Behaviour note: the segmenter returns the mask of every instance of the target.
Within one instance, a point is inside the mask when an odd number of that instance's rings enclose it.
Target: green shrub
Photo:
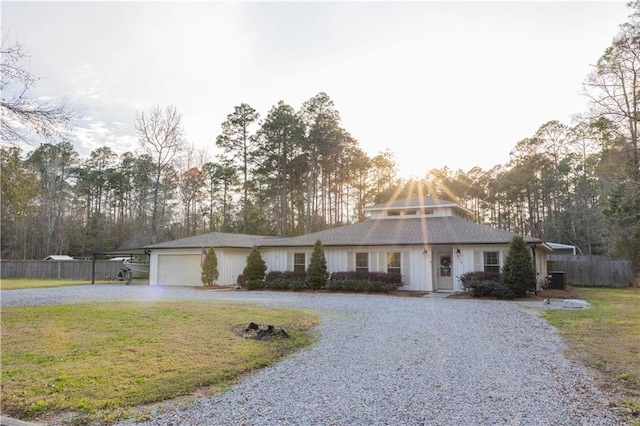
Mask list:
[[[526,296],[528,291],[535,291],[536,287],[536,273],[531,254],[531,250],[525,242],[523,236],[515,235],[511,241],[509,251],[506,257],[501,276],[501,283],[506,287],[512,290],[514,297],[522,297]]]
[[[239,287],[245,287],[246,279],[245,279],[243,274],[239,274],[237,278],[236,283]]]
[[[472,287],[469,286],[475,282],[482,281],[488,281],[499,282],[500,278],[498,273],[492,272],[477,271],[471,271],[463,274],[458,277],[462,285],[463,289],[468,290]]]
[[[260,280],[264,280],[267,267],[258,250],[255,246],[247,257],[247,263],[243,271],[243,275],[245,280],[249,281]]]
[[[281,290],[293,290],[298,291],[307,288],[306,282],[304,280],[296,279],[291,279],[278,278],[268,281],[264,282],[264,289]]]
[[[245,288],[248,290],[254,290],[263,289],[265,286],[265,282],[262,280],[245,280],[243,284],[243,288]]]
[[[213,285],[219,277],[218,264],[216,252],[213,248],[209,248],[206,253],[206,257],[204,263],[202,267],[201,278],[202,283],[208,286]]]
[[[327,283],[327,289],[334,291],[366,292],[383,293],[387,293],[396,289],[397,285],[377,281],[346,279],[344,280],[332,280]]]
[[[513,299],[515,296],[513,290],[503,284],[500,280],[499,274],[481,271],[475,271],[462,274],[459,278],[464,289],[470,292],[473,297],[496,297],[502,299]]]
[[[377,272],[346,271],[341,272],[335,272],[331,274],[330,281],[359,280],[380,282],[397,286],[402,286],[402,279],[401,275],[395,273]]]
[[[312,289],[319,289],[326,286],[328,278],[327,265],[321,241],[317,240],[314,246],[307,272],[307,285]]]
[[[265,275],[265,282],[269,282],[277,279],[294,280],[300,281],[300,280],[304,282],[306,278],[306,272],[282,271],[271,271]]]

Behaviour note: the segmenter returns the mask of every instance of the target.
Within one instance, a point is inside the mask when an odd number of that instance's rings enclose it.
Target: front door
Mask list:
[[[452,259],[452,251],[439,251],[437,254],[437,290],[442,291],[453,291],[454,289],[453,275],[452,266],[453,268]]]

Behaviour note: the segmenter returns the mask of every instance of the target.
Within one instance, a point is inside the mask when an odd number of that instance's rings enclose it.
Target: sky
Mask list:
[[[13,2],[3,0],[0,4],[2,34],[11,42],[18,40],[31,56],[26,68],[41,78],[30,96],[46,99],[64,99],[81,114],[71,131],[71,140],[82,157],[99,147],[108,146],[118,153],[139,149],[134,125],[136,113],[171,105],[181,112],[186,141],[197,149],[207,151],[212,161],[217,152],[214,141],[233,106],[248,103],[264,117],[280,99],[298,111],[304,102],[321,92],[329,94],[341,116],[341,124],[371,157],[388,150],[394,153],[401,177],[421,177],[434,167],[468,171],[477,166],[487,169],[507,162],[516,142],[533,135],[540,126],[553,119],[570,125],[574,115],[586,110],[586,99],[580,94],[583,81],[630,13],[624,1],[592,2],[489,2],[377,1],[339,2],[206,1],[120,2]]]

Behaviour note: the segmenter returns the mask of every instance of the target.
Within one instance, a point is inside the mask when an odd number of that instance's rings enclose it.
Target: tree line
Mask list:
[[[640,266],[640,168],[638,138],[640,111],[640,2],[630,3],[631,15],[584,80],[583,89],[590,106],[571,125],[555,120],[544,123],[533,135],[514,144],[508,163],[484,170],[478,166],[467,171],[444,168],[427,171],[423,178],[401,179],[393,153],[388,151],[369,157],[341,122],[341,117],[329,95],[320,92],[296,108],[280,100],[264,116],[244,102],[234,107],[221,125],[219,134],[212,140],[220,154],[212,161],[185,141],[180,113],[171,105],[137,113],[135,118],[140,150],[118,155],[107,147],[98,148],[82,159],[69,141],[39,132],[48,139],[28,154],[10,143],[1,147],[2,199],[2,258],[42,258],[55,252],[88,257],[92,252],[169,240],[214,231],[283,236],[298,235],[365,220],[363,207],[395,198],[424,195],[453,200],[472,211],[474,221],[551,241],[576,245],[583,254],[610,254],[630,259]],[[8,141],[4,124],[6,106],[3,101],[2,139]],[[20,138],[15,128],[10,137]],[[56,118],[68,121],[68,114]]]

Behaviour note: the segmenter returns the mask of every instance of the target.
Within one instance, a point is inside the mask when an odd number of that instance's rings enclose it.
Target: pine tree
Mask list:
[[[212,286],[219,277],[218,264],[216,252],[213,248],[209,248],[202,268],[201,279],[205,286]]]
[[[536,287],[536,273],[530,250],[522,236],[517,235],[512,238],[501,276],[502,284],[513,291],[515,297],[525,297],[528,291],[534,291]]]
[[[264,280],[267,267],[258,250],[255,246],[247,257],[247,263],[243,271],[243,276],[246,281]]]
[[[307,282],[310,288],[317,289],[324,287],[326,285],[328,277],[327,266],[323,248],[321,241],[319,239],[315,244],[307,271]]]

